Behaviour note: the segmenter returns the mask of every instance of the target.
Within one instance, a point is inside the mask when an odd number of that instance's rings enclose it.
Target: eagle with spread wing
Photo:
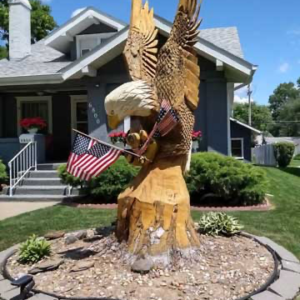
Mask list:
[[[146,153],[147,163],[142,163],[141,171],[128,188],[118,197],[118,207],[117,236],[120,241],[124,240],[128,241],[129,251],[135,255],[140,256],[149,255],[153,256],[168,253],[170,248],[183,249],[191,248],[200,245],[190,214],[189,195],[183,175],[191,145],[192,133],[194,125],[194,111],[198,105],[199,98],[200,70],[197,56],[193,48],[198,35],[200,5],[197,5],[198,0],[180,0],[173,27],[167,41],[159,50],[158,31],[155,26],[153,9],[149,9],[148,1],[142,6],[142,0],[132,0],[132,12],[129,35],[124,52],[129,72],[133,81],[122,85],[107,96],[105,102],[105,106],[110,127],[116,128],[121,121],[127,117],[132,117],[132,122],[139,121],[141,130],[136,130],[132,124],[129,136],[139,135],[138,144],[130,143],[134,151],[143,149],[147,145],[161,114],[163,103],[167,103],[177,117],[172,129],[165,134],[154,138]],[[156,154],[151,153],[152,146]]]
[[[158,51],[159,42],[157,38],[158,32],[155,26],[153,9],[149,9],[148,1],[143,7],[142,0],[132,0],[132,11],[129,36],[125,47],[124,54],[132,81],[121,86],[108,95],[105,101],[105,105],[110,127],[116,128],[123,119],[129,116],[134,117],[148,117],[147,122],[153,126],[163,100],[167,100],[176,112],[179,119],[177,126],[165,137],[158,141],[160,149],[160,157],[173,155],[188,154],[191,146],[191,135],[194,125],[194,118],[193,111],[197,108],[199,99],[200,70],[197,57],[193,48],[199,33],[198,28],[201,22],[198,18],[201,6],[197,4],[197,0],[180,0],[173,27],[166,44]]]

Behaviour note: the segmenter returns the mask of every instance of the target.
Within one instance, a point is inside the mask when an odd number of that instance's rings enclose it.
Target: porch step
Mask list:
[[[57,171],[51,170],[53,171],[47,171],[43,170],[45,171],[31,171],[29,174],[29,178],[44,178],[48,179],[53,178],[59,178]]]
[[[4,195],[0,195],[0,203],[3,202],[47,202],[68,203],[69,199],[71,202],[72,200],[82,198],[82,196],[68,196],[52,195],[47,196],[43,195],[15,195],[11,197]]]
[[[65,186],[19,186],[15,188],[14,195],[43,195],[46,196],[44,197],[57,195],[61,196],[65,196],[67,192],[67,187]]]
[[[63,184],[60,179],[61,178],[25,178],[22,183],[23,188],[25,186],[62,186],[63,186]]]
[[[44,164],[39,164],[37,167],[38,171],[50,171],[57,170],[61,164],[64,164],[62,163],[46,163]]]

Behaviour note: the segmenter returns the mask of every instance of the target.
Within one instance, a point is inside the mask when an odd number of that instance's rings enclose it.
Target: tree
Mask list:
[[[300,91],[296,85],[292,82],[288,82],[290,83],[283,83],[278,86],[270,97],[269,99],[270,107],[273,118],[276,122],[279,116],[280,112],[280,111],[284,104],[285,104],[290,100],[296,99],[300,97]],[[299,77],[298,84],[300,87],[300,79]]]
[[[31,18],[31,36],[32,44],[42,39],[49,34],[49,32],[53,30],[57,25],[54,19],[51,15],[51,9],[49,5],[42,4],[41,0],[29,0],[32,7]],[[0,0],[0,38],[8,44],[9,40],[9,9],[8,0]],[[1,50],[0,54],[3,58],[6,56],[4,50]]]
[[[0,59],[5,58],[9,55],[8,54],[7,47],[5,46],[0,46]]]
[[[272,117],[271,112],[268,106],[263,105],[259,105],[255,103],[252,103],[252,126],[257,129],[264,132],[268,131],[273,120]],[[244,123],[248,124],[249,116],[249,104],[234,104],[234,110],[233,114],[234,118]]]

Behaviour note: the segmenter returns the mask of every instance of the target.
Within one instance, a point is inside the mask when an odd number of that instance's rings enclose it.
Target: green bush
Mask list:
[[[213,194],[221,199],[223,205],[255,205],[263,202],[267,189],[267,180],[264,171],[250,164],[238,161],[233,158],[214,153],[199,153],[192,156],[191,170],[186,177],[188,188],[193,197],[198,199],[207,194]]]
[[[197,223],[198,227],[200,233],[215,236],[222,235],[231,236],[236,234],[240,232],[243,228],[243,226],[239,224],[238,220],[233,217],[223,213],[219,213],[211,212],[212,213],[205,214],[201,217],[198,224]]]
[[[300,154],[299,154],[295,156],[294,159],[295,160],[300,160]]]
[[[58,170],[59,175],[63,183],[76,187],[80,186],[86,189],[88,194],[92,195],[98,198],[101,198],[108,201],[116,199],[121,192],[124,191],[131,181],[138,173],[139,169],[129,164],[124,157],[120,157],[118,161],[107,169],[107,170],[97,177],[88,182],[84,182],[77,178],[69,174],[66,169],[66,165],[61,165]]]
[[[6,166],[3,164],[1,160],[0,161],[0,191],[1,189],[1,185],[4,183],[6,183],[8,178],[6,170]]]
[[[274,144],[274,154],[279,167],[283,168],[288,166],[291,162],[293,158],[295,151],[295,147],[294,143],[290,142],[281,142]]]
[[[19,252],[19,256],[18,261],[23,264],[31,264],[35,263],[39,261],[43,258],[50,255],[51,253],[51,244],[48,242],[43,238],[39,238],[35,235],[34,235],[30,237],[30,238],[20,245]]]

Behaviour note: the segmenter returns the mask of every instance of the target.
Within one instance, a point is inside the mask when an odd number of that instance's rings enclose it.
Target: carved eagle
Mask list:
[[[197,108],[199,99],[200,70],[197,56],[193,49],[199,33],[198,29],[201,23],[198,19],[201,3],[197,5],[198,0],[180,0],[172,30],[168,39],[162,48],[158,52],[158,41],[157,37],[158,31],[155,26],[153,9],[149,9],[148,1],[143,5],[141,0],[132,0],[132,6],[130,30],[124,52],[129,72],[133,82],[126,83],[115,90],[106,97],[105,106],[109,121],[109,125],[113,128],[117,127],[119,122],[128,116],[134,116],[147,117],[159,111],[161,102],[167,99],[178,115],[180,120],[176,128],[160,141],[160,146],[165,149],[166,155],[175,154],[185,154],[189,152],[194,121],[193,111]]]

